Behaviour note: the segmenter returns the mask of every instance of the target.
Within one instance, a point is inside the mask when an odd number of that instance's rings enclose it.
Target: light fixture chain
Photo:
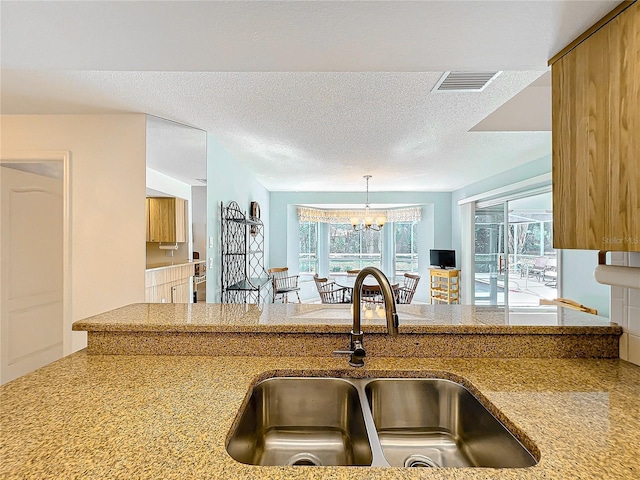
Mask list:
[[[373,176],[369,175],[364,175],[363,177],[366,181],[366,194],[365,217],[361,219],[354,217],[351,218],[352,224],[354,231],[380,231],[386,221],[386,216],[373,217],[371,216],[369,200],[369,179]],[[360,226],[358,225],[362,222]]]

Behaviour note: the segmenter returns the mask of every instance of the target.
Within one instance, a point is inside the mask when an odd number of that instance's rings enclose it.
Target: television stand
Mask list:
[[[432,268],[430,271],[430,296],[431,304],[459,304],[459,270],[455,269]]]

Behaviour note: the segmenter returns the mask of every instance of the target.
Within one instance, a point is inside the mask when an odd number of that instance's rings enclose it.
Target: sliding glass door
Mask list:
[[[541,299],[552,299],[558,297],[557,287],[558,269],[557,255],[552,246],[552,230],[553,220],[551,192],[514,200],[509,202],[509,238],[510,304],[531,306],[540,304]]]
[[[474,254],[475,276],[475,304],[504,305],[508,302],[508,289],[507,285],[508,279],[505,275],[505,235],[506,229],[505,220],[506,202],[483,208],[476,208],[475,215],[475,250]]]
[[[552,247],[552,221],[551,192],[527,196],[491,205],[476,205],[474,234],[475,304],[484,305],[505,305],[530,306],[539,305],[542,299],[551,299],[557,297],[558,264],[555,251]]]

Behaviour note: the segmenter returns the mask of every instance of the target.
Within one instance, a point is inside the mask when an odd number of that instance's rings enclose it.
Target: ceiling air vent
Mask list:
[[[502,72],[445,72],[435,86],[432,92],[481,92],[490,84],[492,80],[498,76]]]
[[[196,180],[206,185],[207,184],[207,180],[205,179],[197,178]]]

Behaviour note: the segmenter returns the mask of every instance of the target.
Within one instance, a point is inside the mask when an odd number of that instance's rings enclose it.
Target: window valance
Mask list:
[[[307,207],[297,207],[299,221],[308,222],[337,223],[351,223],[351,218],[356,217],[361,218],[364,214],[364,209],[345,210],[341,209],[323,209]],[[409,208],[386,209],[388,210],[378,209],[371,209],[371,214],[376,217],[381,216],[386,216],[387,222],[408,222],[421,220],[422,207],[408,207]]]

